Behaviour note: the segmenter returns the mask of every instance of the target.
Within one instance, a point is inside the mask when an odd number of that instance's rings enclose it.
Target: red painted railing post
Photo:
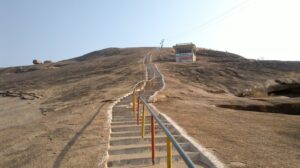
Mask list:
[[[132,110],[135,117],[135,108],[136,104],[135,106],[136,101],[135,103],[136,100],[135,95],[135,91],[133,91],[132,98]]]
[[[151,135],[152,149],[152,163],[154,166],[155,162],[155,131],[154,118],[152,114],[151,117]]]
[[[139,111],[140,101],[140,99],[138,95],[137,98],[137,102],[138,106],[137,107],[137,111]]]
[[[137,102],[138,100],[137,114],[137,125],[139,125],[140,111],[140,98],[138,95],[138,99]]]

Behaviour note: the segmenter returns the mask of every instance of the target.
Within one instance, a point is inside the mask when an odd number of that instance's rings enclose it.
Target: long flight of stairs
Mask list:
[[[122,100],[113,107],[112,114],[111,131],[110,138],[109,159],[107,163],[107,167],[166,167],[166,136],[161,128],[157,124],[155,127],[155,136],[156,152],[155,165],[152,165],[151,152],[151,135],[150,114],[146,114],[145,121],[145,136],[143,140],[141,137],[141,124],[137,125],[137,120],[134,116],[131,103],[132,97],[128,96]],[[198,167],[202,167],[199,161],[199,153],[196,148],[177,131],[167,120],[160,116],[161,121],[164,123],[174,136],[181,146],[194,162]],[[183,161],[173,146],[172,160],[173,167],[186,167]]]
[[[107,163],[107,167],[152,167],[150,168],[159,167],[166,167],[167,152],[166,148],[166,136],[163,130],[156,124],[155,127],[155,165],[152,164],[151,141],[151,136],[150,113],[146,114],[145,121],[145,137],[141,138],[141,123],[137,124],[137,120],[132,111],[132,96],[128,96],[123,99],[113,107],[112,112],[111,131],[110,135],[109,150],[108,152],[109,156]],[[164,117],[159,115],[160,120],[164,123],[174,137],[185,152],[191,159],[195,163],[196,167],[211,167],[204,164],[199,160],[203,161],[203,157],[196,147],[180,134]],[[138,93],[147,99],[157,91],[163,87],[163,78],[156,66],[150,62],[150,56],[144,58],[149,59],[146,61],[147,77],[147,81],[144,89]],[[173,167],[187,167],[174,147],[172,149],[172,163]]]

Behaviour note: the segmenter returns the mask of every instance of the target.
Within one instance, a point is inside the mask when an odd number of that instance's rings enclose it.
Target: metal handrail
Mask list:
[[[195,168],[195,166],[191,159],[189,158],[182,148],[178,143],[174,137],[170,132],[168,129],[162,122],[158,117],[157,113],[147,102],[143,97],[140,97],[140,99],[147,108],[150,113],[151,113],[155,120],[163,130],[169,139],[171,140],[172,144],[174,144],[175,147],[178,152],[183,159],[186,164],[189,168]]]
[[[157,113],[148,103],[143,96],[138,96],[137,104],[138,104],[137,111],[136,108],[136,93],[138,85],[143,82],[143,83],[145,87],[146,82],[150,82],[156,78],[155,74],[154,72],[154,76],[149,80],[144,80],[138,83],[134,86],[132,95],[133,101],[132,101],[134,116],[138,117],[137,118],[137,125],[139,125],[140,114],[139,113],[139,108],[140,100],[143,104],[143,108],[142,133],[142,138],[144,138],[144,127],[145,121],[144,123],[145,118],[144,117],[145,113],[144,106],[146,106],[146,107],[151,114],[151,128],[152,149],[152,160],[153,164],[155,163],[154,159],[155,157],[154,133],[154,120],[152,119],[156,119],[155,120],[163,130],[167,136],[167,143],[168,167],[171,167],[171,142],[175,147],[175,148],[183,159],[186,164],[189,168],[195,168],[195,166],[193,162],[178,143],[174,137],[167,128],[158,117]],[[161,77],[161,75],[159,72],[159,77]]]

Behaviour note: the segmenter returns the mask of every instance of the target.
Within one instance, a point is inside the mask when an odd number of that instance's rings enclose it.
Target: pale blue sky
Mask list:
[[[0,0],[0,67],[32,64],[32,59],[49,60],[57,61],[74,57],[96,50],[109,47],[125,47],[158,46],[161,39],[166,37],[165,46],[171,46],[176,43],[189,42],[194,42],[197,46],[234,52],[250,58],[258,58],[284,60],[300,60],[299,46],[300,42],[299,4],[298,0],[174,0],[66,0]]]

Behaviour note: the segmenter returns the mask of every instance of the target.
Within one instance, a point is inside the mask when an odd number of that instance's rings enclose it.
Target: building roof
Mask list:
[[[174,49],[183,48],[189,48],[196,49],[196,45],[192,43],[179,43],[181,44],[177,44],[173,46]]]

